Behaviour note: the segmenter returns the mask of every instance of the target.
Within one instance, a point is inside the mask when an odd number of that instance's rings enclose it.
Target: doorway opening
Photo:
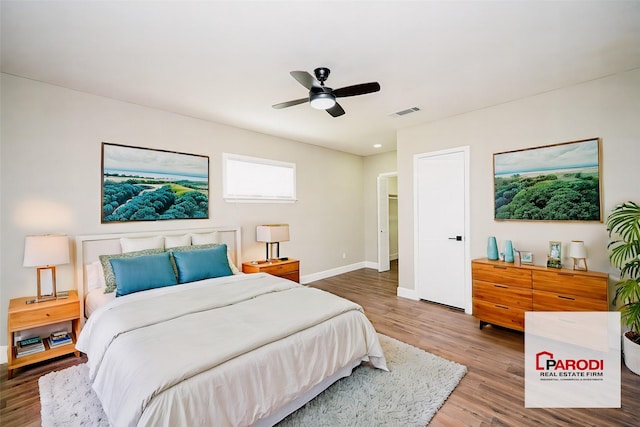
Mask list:
[[[389,271],[391,261],[397,262],[399,257],[398,250],[398,195],[397,172],[380,173],[377,178],[378,231],[378,272]]]

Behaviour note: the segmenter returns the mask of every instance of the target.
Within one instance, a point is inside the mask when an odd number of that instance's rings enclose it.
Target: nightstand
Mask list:
[[[62,298],[49,301],[27,304],[26,301],[33,300],[33,297],[18,298],[10,300],[8,312],[8,379],[12,378],[14,369],[57,357],[72,353],[79,357],[79,353],[75,348],[75,343],[80,330],[80,305],[76,290],[70,290],[68,298]],[[71,335],[74,343],[54,348],[50,348],[47,340],[43,338],[45,351],[16,358],[14,337],[16,332],[59,323],[71,320],[72,326]]]
[[[242,264],[242,271],[245,273],[255,273],[262,272],[288,279],[299,283],[299,261],[292,259],[284,260],[284,261],[276,259],[277,260],[246,262]]]

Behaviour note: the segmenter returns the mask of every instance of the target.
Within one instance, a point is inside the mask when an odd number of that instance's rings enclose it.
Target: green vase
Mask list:
[[[504,251],[505,257],[505,262],[511,263],[514,262],[514,252],[512,242],[511,240],[506,240],[505,243],[505,247]]]
[[[494,236],[490,236],[488,240],[487,251],[487,258],[490,260],[498,260],[499,258],[497,244],[496,239]]]

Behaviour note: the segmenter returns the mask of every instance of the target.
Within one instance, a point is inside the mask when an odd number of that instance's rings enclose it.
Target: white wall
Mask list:
[[[515,247],[533,251],[535,264],[544,265],[549,241],[556,240],[566,243],[572,240],[584,240],[587,247],[589,268],[593,270],[609,272],[607,249],[608,237],[604,223],[493,221],[493,153],[597,137],[602,139],[602,170],[604,217],[618,203],[628,200],[640,201],[640,82],[640,69],[516,101],[399,131],[398,135],[399,209],[399,248],[402,258],[399,274],[399,287],[414,290],[413,211],[413,154],[469,145],[471,149],[471,254],[473,258],[485,257],[487,236],[496,236],[501,245],[505,239],[511,239]]]
[[[280,255],[300,259],[303,276],[364,262],[363,187],[363,157],[353,155],[131,104],[2,74],[0,83],[2,112],[0,180],[1,199],[0,218],[0,330],[6,330],[8,299],[36,294],[36,269],[22,267],[25,234],[64,233],[72,237],[77,235],[203,227],[214,225],[241,225],[243,234],[243,258],[247,260],[264,258],[264,244],[255,242],[255,226],[262,223],[290,223],[292,241],[281,244]],[[107,142],[192,153],[210,156],[210,219],[128,223],[124,224],[101,224],[101,142]],[[232,204],[221,200],[221,156],[223,151],[297,163],[298,202],[291,204]],[[74,272],[72,264],[58,267],[58,289],[74,289]],[[2,334],[1,343],[6,345],[6,335]]]

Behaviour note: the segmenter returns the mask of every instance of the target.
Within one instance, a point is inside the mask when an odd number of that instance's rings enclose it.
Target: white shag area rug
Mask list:
[[[306,405],[283,420],[278,427],[301,426],[368,426],[426,426],[467,372],[466,367],[439,357],[379,333],[390,373],[364,366],[354,369],[352,375],[338,381]],[[42,376],[39,380],[42,427],[63,426],[110,426],[99,401],[88,382],[88,366],[82,364]]]

